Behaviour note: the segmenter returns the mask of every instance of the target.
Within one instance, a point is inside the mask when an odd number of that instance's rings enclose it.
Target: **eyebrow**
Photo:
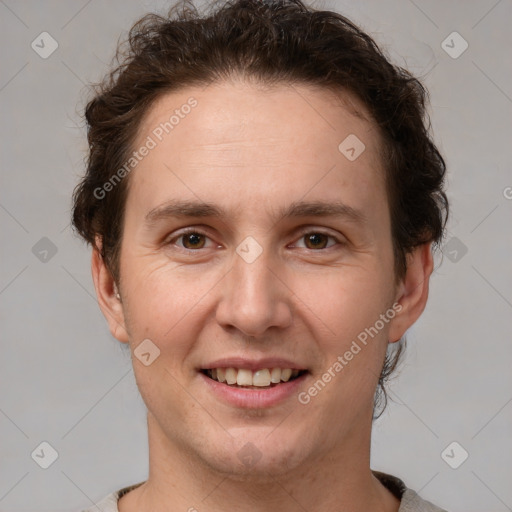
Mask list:
[[[274,220],[285,218],[316,217],[329,217],[344,218],[347,220],[359,223],[365,223],[367,220],[366,216],[360,211],[350,206],[338,201],[334,202],[312,201],[300,201],[291,203],[289,206],[279,208],[273,215]],[[147,213],[145,217],[144,222],[147,227],[151,227],[158,222],[164,220],[171,218],[208,218],[206,217],[225,219],[229,217],[228,213],[221,207],[212,203],[199,201],[181,200],[172,200],[154,208]]]

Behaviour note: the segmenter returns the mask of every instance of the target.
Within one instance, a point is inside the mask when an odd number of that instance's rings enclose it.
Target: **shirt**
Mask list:
[[[394,476],[384,473],[376,471],[372,471],[375,477],[395,496],[401,500],[400,506],[398,512],[448,512],[423,499],[414,491],[406,487],[402,480]],[[124,495],[139,486],[144,482],[129,486],[108,495],[93,507],[81,511],[84,512],[119,512],[117,504],[118,500]]]

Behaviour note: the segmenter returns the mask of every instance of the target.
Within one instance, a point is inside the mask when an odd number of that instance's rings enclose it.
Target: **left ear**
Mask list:
[[[405,275],[398,286],[395,300],[401,307],[401,309],[396,308],[397,314],[390,322],[389,337],[389,341],[392,343],[400,340],[408,328],[412,326],[419,317],[425,308],[428,296],[429,286],[429,281],[433,268],[433,259],[430,242],[419,246],[407,255],[407,269]]]

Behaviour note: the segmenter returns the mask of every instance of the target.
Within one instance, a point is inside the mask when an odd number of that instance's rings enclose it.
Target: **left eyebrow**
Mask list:
[[[306,202],[293,202],[289,206],[279,209],[277,215],[278,218],[318,217],[335,217],[342,218],[359,223],[364,223],[367,221],[366,217],[361,211],[354,208],[339,201],[334,202],[312,201]]]
[[[334,217],[341,218],[358,223],[363,223],[367,222],[367,218],[361,211],[354,208],[341,202],[306,201],[300,201],[292,203],[286,207],[282,207],[273,213],[274,220],[286,218],[315,217]],[[149,227],[161,220],[172,218],[196,218],[215,217],[226,220],[229,216],[225,210],[217,205],[210,203],[198,201],[180,200],[172,200],[150,210],[145,217],[145,224]]]

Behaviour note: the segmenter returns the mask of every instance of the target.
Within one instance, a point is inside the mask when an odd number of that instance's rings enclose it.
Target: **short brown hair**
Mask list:
[[[402,68],[391,64],[371,37],[342,15],[328,11],[319,11],[307,6],[300,0],[225,0],[215,2],[208,14],[201,15],[190,1],[182,1],[171,9],[167,17],[148,13],[133,26],[126,42],[118,47],[115,67],[94,90],[95,95],[86,107],[85,116],[88,128],[89,151],[86,174],[74,191],[73,226],[88,243],[96,245],[96,236],[101,240],[100,253],[115,279],[119,283],[119,260],[128,178],[124,179],[102,198],[95,192],[111,179],[129,158],[142,118],[154,102],[165,93],[195,85],[204,85],[237,75],[257,80],[265,84],[301,84],[318,86],[337,92],[348,91],[360,99],[380,129],[384,142],[382,156],[385,169],[395,262],[395,273],[398,280],[406,271],[406,254],[421,244],[441,241],[448,212],[448,203],[443,189],[445,163],[429,134],[430,126],[426,112],[427,92],[419,80]],[[378,386],[387,398],[382,383],[395,368],[403,345],[401,341],[394,356],[386,359]]]

